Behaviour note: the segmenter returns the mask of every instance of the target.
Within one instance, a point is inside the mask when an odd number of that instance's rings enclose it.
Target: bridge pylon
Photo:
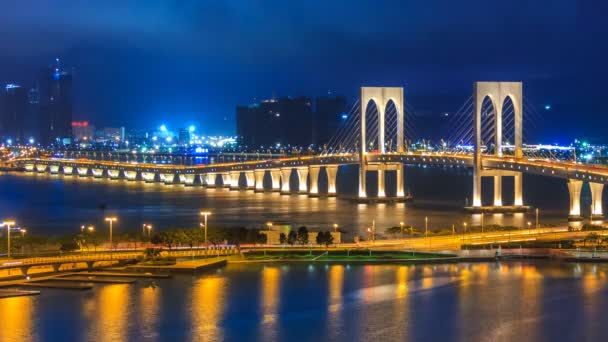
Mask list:
[[[404,198],[403,183],[403,179],[399,179],[403,177],[403,165],[395,166],[391,166],[386,163],[381,163],[369,164],[367,160],[367,153],[366,120],[366,113],[368,105],[372,102],[375,104],[378,112],[378,153],[386,153],[385,134],[385,116],[387,108],[392,101],[397,111],[397,135],[396,140],[398,153],[404,152],[404,89],[401,87],[361,87],[360,94],[360,130],[359,155],[360,155],[359,184],[358,199],[369,199],[367,192],[366,179],[367,171],[378,171],[378,198],[385,198],[385,170],[396,170],[398,179],[397,184],[398,188],[396,192],[398,198]]]
[[[482,128],[482,108],[483,102],[487,98],[491,101],[494,112],[494,157],[503,157],[503,106],[506,99],[510,99],[514,108],[514,157],[519,158],[523,157],[522,144],[523,86],[522,82],[475,82],[474,87],[474,152],[473,175],[473,194],[472,209],[477,210],[485,209],[494,210],[503,208],[502,195],[502,176],[514,176],[514,204],[504,210],[515,210],[526,209],[523,205],[522,184],[522,173],[515,171],[503,171],[484,169],[482,159],[482,137],[485,133]],[[488,207],[483,207],[481,199],[482,187],[481,177],[494,177],[494,200],[492,205]]]

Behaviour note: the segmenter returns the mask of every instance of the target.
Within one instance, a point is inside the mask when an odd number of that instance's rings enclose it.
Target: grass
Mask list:
[[[311,260],[313,259],[322,261],[333,260],[342,260],[346,261],[351,260],[389,260],[410,259],[408,260],[447,257],[452,257],[453,255],[429,253],[418,253],[391,251],[372,251],[370,256],[369,250],[356,250],[348,252],[343,250],[338,251],[328,251],[326,255],[325,252],[315,251],[311,253],[308,251],[268,251],[265,253],[261,251],[250,252],[245,254],[245,259],[250,260]]]

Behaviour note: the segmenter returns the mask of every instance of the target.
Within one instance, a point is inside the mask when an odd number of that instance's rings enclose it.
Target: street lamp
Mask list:
[[[401,236],[402,240],[404,238],[403,234],[404,226],[404,222],[402,221],[401,220],[400,225]]]
[[[80,229],[81,227],[81,232],[83,232],[85,228],[85,225],[81,225]]]
[[[481,232],[483,235],[484,229],[484,214],[482,211],[481,216]]]
[[[428,237],[428,218],[429,217],[425,216],[425,236]]]
[[[338,228],[339,227],[337,223],[335,223],[333,224],[334,232],[337,232]]]
[[[535,209],[536,219],[536,229],[539,229],[539,209],[537,208]]]
[[[10,226],[15,225],[15,221],[4,221],[3,223],[2,221],[2,226],[6,226],[7,228],[7,257],[10,258]]]
[[[107,217],[106,216],[105,221],[109,222],[110,233],[109,238],[110,236],[110,249],[111,253],[113,249],[113,235],[112,237],[113,231],[113,222],[117,222],[117,218],[115,217]]]
[[[90,232],[88,233],[93,233],[95,229],[94,226],[90,226],[86,229]]]
[[[149,224],[144,227],[146,228],[148,235],[149,240],[151,237],[151,233],[152,225]]]
[[[272,228],[273,224],[272,222],[267,222],[266,225],[268,230],[270,230]]]
[[[211,213],[210,211],[202,211],[201,210],[200,215],[204,216],[204,242],[206,246],[207,244],[207,228],[208,230],[207,224],[208,216],[212,214]]]

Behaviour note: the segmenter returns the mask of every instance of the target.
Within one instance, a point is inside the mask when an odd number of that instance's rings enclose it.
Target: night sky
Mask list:
[[[114,125],[149,128],[165,123],[173,127],[196,123],[206,133],[234,133],[234,106],[277,95],[324,95],[329,91],[354,99],[361,85],[406,86],[406,100],[422,115],[438,115],[444,111],[455,111],[471,95],[473,80],[523,80],[526,98],[546,118],[535,138],[550,142],[568,142],[577,136],[608,142],[606,106],[601,103],[607,96],[608,26],[605,22],[606,5],[599,1],[554,0],[464,1],[445,0],[407,1],[403,0],[345,1],[318,0],[222,1],[187,0],[173,1],[146,0],[132,1],[3,0],[0,6],[0,83],[15,82],[31,86],[38,70],[59,56],[64,66],[75,67],[75,119],[88,120],[97,126]],[[553,106],[549,112],[543,109],[545,103]]]

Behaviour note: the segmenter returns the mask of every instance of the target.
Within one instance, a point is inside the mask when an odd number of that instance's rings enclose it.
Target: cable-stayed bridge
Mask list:
[[[359,100],[354,103],[347,119],[328,143],[318,154],[277,157],[273,155],[235,154],[231,160],[205,165],[173,165],[128,161],[109,161],[77,158],[22,159],[17,161],[26,171],[150,182],[162,182],[168,184],[200,185],[210,187],[220,186],[236,189],[246,188],[256,191],[276,191],[284,194],[303,193],[312,197],[319,196],[319,173],[326,172],[328,182],[327,196],[337,196],[336,182],[341,165],[358,165],[359,172],[358,200],[386,200],[385,172],[396,172],[396,196],[388,200],[401,200],[405,198],[404,183],[404,165],[420,165],[459,166],[473,169],[472,210],[511,211],[525,210],[522,188],[522,173],[529,173],[567,179],[570,198],[570,219],[581,218],[580,195],[583,182],[589,182],[592,196],[592,217],[603,217],[602,195],[604,184],[608,183],[608,167],[589,165],[539,155],[536,147],[524,145],[526,133],[539,125],[539,114],[523,99],[523,86],[521,82],[475,82],[471,97],[447,120],[446,127],[438,127],[446,132],[438,148],[430,150],[424,140],[414,143],[416,130],[412,120],[408,120],[414,109],[405,102],[404,89],[399,87],[362,87]],[[494,182],[494,199],[491,205],[483,206],[481,202],[481,177],[492,177]],[[502,181],[504,177],[514,177],[514,203],[505,204],[502,199]],[[378,192],[372,199],[367,188],[366,179],[369,172],[377,172]],[[289,179],[294,171],[297,175],[297,188],[292,190]],[[270,176],[270,189],[264,188],[264,177]]]

